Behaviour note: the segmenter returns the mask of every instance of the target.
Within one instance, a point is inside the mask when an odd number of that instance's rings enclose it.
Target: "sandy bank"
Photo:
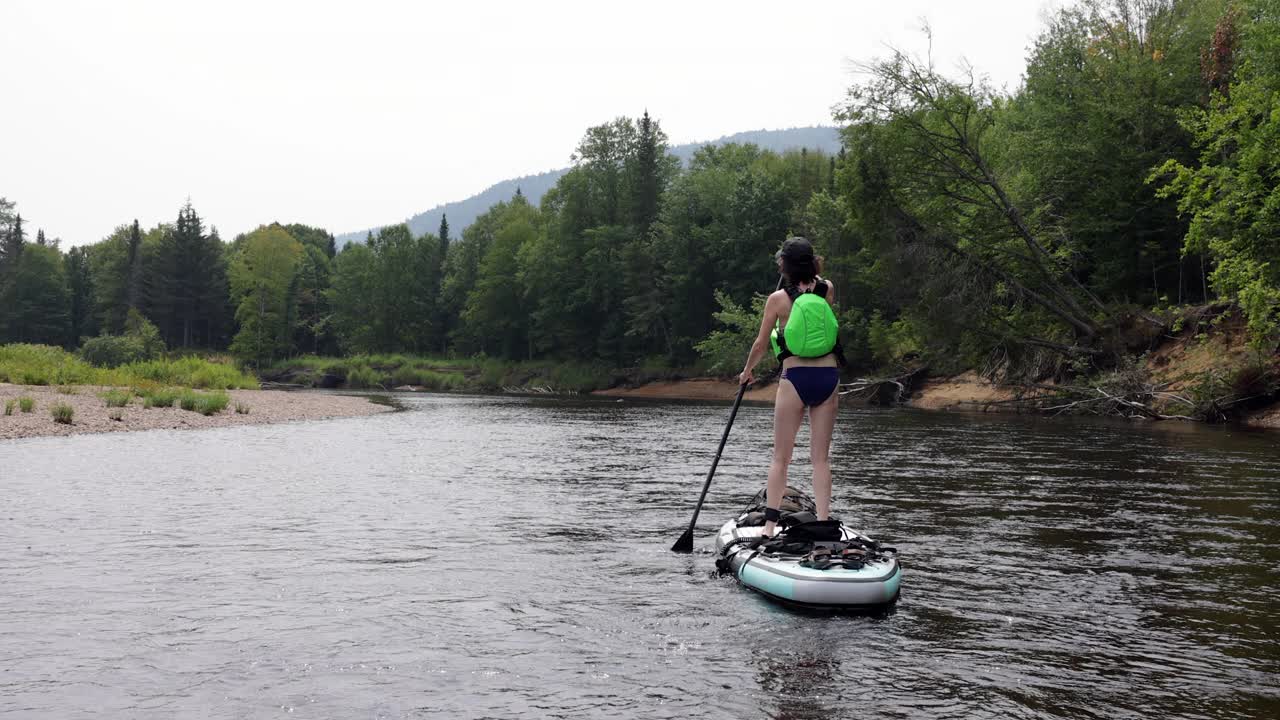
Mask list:
[[[737,383],[731,381],[708,378],[697,378],[674,381],[665,381],[649,383],[635,388],[615,388],[607,390],[595,391],[594,395],[629,398],[706,400],[718,400],[733,401],[739,389]],[[773,383],[767,386],[751,388],[744,396],[744,400],[773,402],[777,389],[777,384]]]
[[[985,412],[1002,410],[1002,403],[1015,397],[1014,391],[993,384],[980,377],[977,373],[970,371],[954,377],[927,380],[904,402],[908,406],[924,409],[937,410],[953,409]]]
[[[320,393],[267,390],[234,390],[228,392],[232,402],[221,413],[208,416],[174,407],[144,409],[140,398],[133,398],[127,407],[121,409],[121,420],[113,420],[101,395],[107,388],[76,386],[67,394],[53,387],[0,384],[0,414],[7,400],[27,396],[35,400],[33,412],[24,413],[16,406],[10,416],[0,415],[0,440],[40,436],[161,429],[192,429],[370,415],[390,411],[389,407],[372,403],[365,397]],[[74,409],[73,423],[69,425],[57,423],[52,419],[51,408],[58,403],[65,403]],[[248,414],[238,414],[234,409],[238,402],[248,407]]]

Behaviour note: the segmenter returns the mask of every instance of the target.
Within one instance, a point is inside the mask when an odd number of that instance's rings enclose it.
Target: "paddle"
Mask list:
[[[683,553],[691,553],[693,549],[693,535],[698,517],[731,429],[745,392],[747,386],[741,383],[714,459],[705,481],[697,504],[688,528],[670,549],[674,552]],[[776,290],[781,289],[784,277],[780,275]]]
[[[683,553],[691,553],[693,549],[693,536],[698,516],[709,488],[746,389],[746,384],[740,384],[739,389],[710,470],[707,476],[688,528],[670,549],[674,552]]]

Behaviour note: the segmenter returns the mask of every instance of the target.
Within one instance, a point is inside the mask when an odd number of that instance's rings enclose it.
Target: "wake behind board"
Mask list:
[[[892,604],[898,597],[902,572],[893,549],[887,548],[833,520],[825,523],[814,522],[812,499],[789,487],[783,505],[782,530],[772,539],[760,542],[763,529],[764,491],[759,492],[746,511],[725,523],[716,537],[717,564],[722,571],[731,573],[745,586],[775,600],[791,605],[827,609],[871,609]]]

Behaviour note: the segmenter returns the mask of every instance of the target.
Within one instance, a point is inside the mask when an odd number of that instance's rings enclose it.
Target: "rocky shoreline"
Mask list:
[[[389,406],[372,403],[368,397],[321,392],[265,390],[227,390],[231,402],[225,410],[209,416],[175,407],[144,409],[140,398],[133,397],[125,408],[109,408],[102,396],[109,388],[86,386],[59,388],[44,386],[28,386],[0,383],[0,409],[9,401],[28,396],[34,400],[34,409],[26,414],[14,406],[11,415],[0,415],[0,440],[34,437],[162,429],[193,429],[373,415],[394,410]],[[60,403],[72,407],[73,413],[71,424],[57,423],[52,416],[52,407]],[[236,405],[247,411],[237,413]],[[112,414],[119,414],[120,420],[113,419]]]

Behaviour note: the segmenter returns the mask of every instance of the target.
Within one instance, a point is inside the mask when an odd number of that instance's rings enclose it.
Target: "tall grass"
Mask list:
[[[58,403],[51,407],[51,416],[56,423],[67,424],[72,424],[74,410],[72,406],[64,403]]]
[[[141,392],[144,409],[173,407],[179,396],[179,390],[172,388],[155,388]]]
[[[4,416],[11,416],[16,405],[16,400],[12,398],[5,400],[4,411]]]
[[[211,389],[254,388],[258,386],[256,379],[230,364],[192,356],[133,363],[114,368],[96,367],[60,348],[40,345],[11,344],[0,346],[0,381],[28,385],[95,385],[129,387],[176,386]]]
[[[288,377],[290,382],[315,385],[323,375],[331,375],[342,379],[348,388],[390,388],[409,385],[440,391],[496,391],[516,387],[548,387],[560,392],[581,392],[610,387],[621,373],[597,364],[554,361],[512,362],[483,357],[463,358],[440,358],[396,354],[360,355],[343,358],[304,356],[276,363],[265,371],[266,376]],[[645,368],[644,374],[669,376],[676,373],[671,368]]]
[[[387,379],[384,374],[365,365],[356,365],[349,369],[346,375],[346,383],[349,388],[365,388],[384,387]]]
[[[178,397],[179,406],[184,410],[196,412],[207,416],[216,414],[226,408],[229,403],[229,398],[225,392],[200,393],[192,390],[185,390]]]
[[[34,398],[27,396],[22,396],[18,398],[18,402],[20,409],[23,413],[30,413],[34,410],[35,404]]]
[[[108,408],[122,408],[127,406],[131,399],[132,393],[126,390],[118,389],[101,394],[103,399]]]

